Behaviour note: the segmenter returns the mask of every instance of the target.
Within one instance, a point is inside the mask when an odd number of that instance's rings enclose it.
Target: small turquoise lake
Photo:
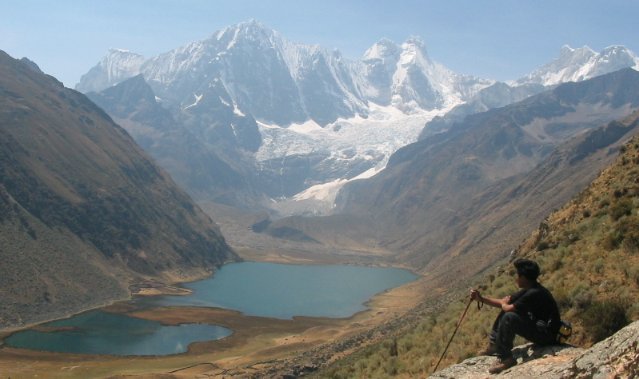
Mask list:
[[[199,341],[216,340],[230,335],[233,331],[216,325],[186,324],[175,326],[166,326],[154,321],[145,320],[124,315],[98,311],[90,311],[67,319],[54,321],[43,326],[60,329],[56,331],[46,332],[31,329],[19,332],[8,337],[4,342],[9,346],[37,350],[72,353],[122,355],[168,355],[186,352],[189,344]]]
[[[188,296],[162,296],[136,299],[132,302],[140,307],[180,306],[216,307],[240,311],[246,315],[284,319],[300,316],[338,318],[344,318],[366,309],[365,303],[376,294],[415,280],[417,276],[409,271],[395,268],[382,268],[341,265],[292,265],[252,262],[243,262],[224,265],[213,277],[184,285],[194,292]],[[122,355],[167,355],[185,352],[193,342],[221,339],[232,334],[232,330],[220,326],[189,323],[173,326],[120,314],[96,310],[83,313],[70,318],[45,324],[46,329],[30,329],[15,333],[3,341],[9,346],[37,350],[74,353]]]
[[[240,311],[246,315],[287,319],[297,316],[340,318],[349,317],[358,312],[366,309],[365,303],[376,294],[415,280],[417,276],[409,271],[401,269],[342,265],[294,265],[253,262],[243,262],[224,265],[212,278],[186,284],[184,287],[194,290],[191,296],[171,296],[145,299],[158,306],[192,306],[217,307]]]

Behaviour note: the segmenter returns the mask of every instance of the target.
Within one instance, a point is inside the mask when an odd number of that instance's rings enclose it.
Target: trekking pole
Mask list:
[[[465,316],[473,300],[472,298],[471,298],[460,318],[459,322],[457,324],[453,333],[450,338],[450,339],[443,352],[432,373],[436,372],[438,367],[445,355],[455,335]]]

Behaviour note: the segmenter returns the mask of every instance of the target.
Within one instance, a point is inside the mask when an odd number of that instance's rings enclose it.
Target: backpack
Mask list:
[[[571,335],[572,333],[572,327],[571,323],[563,320],[561,320],[560,323],[560,327],[557,334],[556,338],[556,342],[560,344],[566,343],[566,342]]]

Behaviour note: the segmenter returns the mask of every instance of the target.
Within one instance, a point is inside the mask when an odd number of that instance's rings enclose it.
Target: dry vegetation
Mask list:
[[[562,318],[574,324],[570,344],[586,347],[605,338],[631,321],[639,319],[639,183],[639,138],[634,138],[623,146],[615,163],[603,172],[589,187],[561,209],[554,212],[516,249],[515,256],[535,259],[542,268],[541,282],[553,292],[560,307]],[[318,376],[334,378],[381,378],[392,376],[409,378],[426,376],[432,371],[468,301],[465,293],[460,293],[458,300],[451,303],[444,312],[427,316],[415,327],[400,337],[369,347],[322,372]],[[473,356],[487,344],[486,336],[497,313],[495,309],[486,308],[480,311],[473,306],[466,316],[440,368]],[[477,280],[477,285],[486,295],[503,296],[515,292],[514,271],[510,263],[505,263]]]

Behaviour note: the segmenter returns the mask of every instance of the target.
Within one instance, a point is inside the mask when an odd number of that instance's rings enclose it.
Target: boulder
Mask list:
[[[513,348],[513,354],[519,364],[499,374],[499,376],[507,378],[594,378],[634,378],[639,376],[639,321],[635,321],[607,339],[600,342],[588,349],[584,349],[568,345],[546,346],[537,346],[531,343]],[[430,378],[463,379],[492,377],[487,370],[498,361],[496,357],[481,356],[472,358],[434,373]]]

